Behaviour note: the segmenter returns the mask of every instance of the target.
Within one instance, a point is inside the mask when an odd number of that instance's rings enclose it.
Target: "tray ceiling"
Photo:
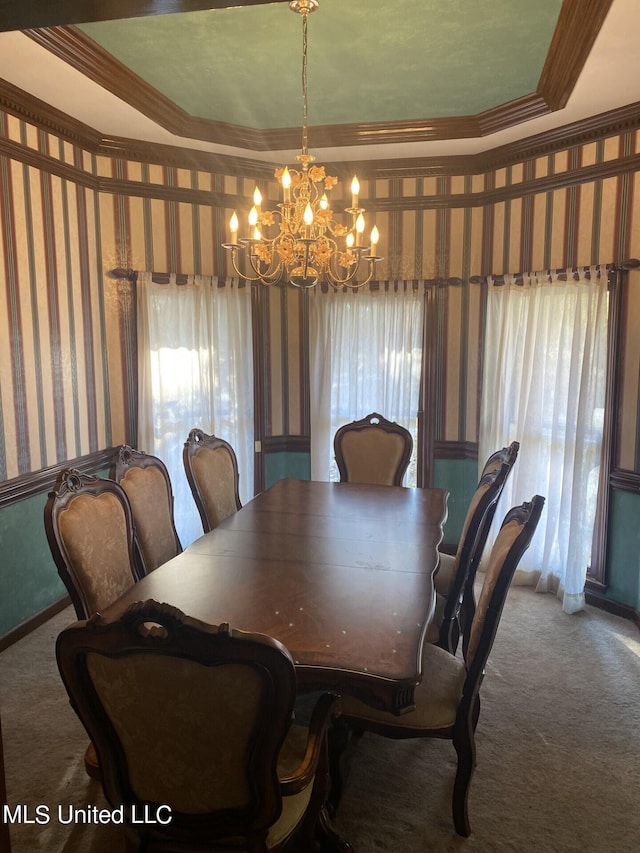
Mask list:
[[[309,145],[326,160],[372,159],[478,153],[640,101],[640,61],[636,47],[640,32],[637,0],[451,0],[386,0],[320,0],[320,9],[309,17]],[[51,24],[53,28],[0,32],[0,78],[82,122],[104,137],[121,137],[277,161],[300,147],[301,98],[301,21],[285,3],[159,0],[155,3],[107,1],[100,4],[56,0],[43,9],[41,3],[22,3],[19,11],[7,8],[5,23]]]

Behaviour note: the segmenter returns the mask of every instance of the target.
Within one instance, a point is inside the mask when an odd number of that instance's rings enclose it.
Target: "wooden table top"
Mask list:
[[[131,602],[150,598],[175,605],[187,614],[212,623],[229,622],[232,627],[269,634],[284,643],[295,660],[301,690],[323,689],[348,690],[373,704],[399,711],[413,702],[413,686],[420,680],[421,641],[434,611],[435,597],[432,576],[437,564],[437,546],[441,540],[448,493],[444,490],[280,480],[182,553],[141,580],[109,609],[108,615],[124,610]]]

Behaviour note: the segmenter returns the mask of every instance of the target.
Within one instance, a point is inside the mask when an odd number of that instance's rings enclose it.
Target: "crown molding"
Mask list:
[[[564,0],[539,81],[538,89],[553,112],[565,107],[610,8],[614,0]]]
[[[101,140],[101,135],[88,125],[51,106],[44,101],[28,93],[5,80],[0,78],[0,108],[9,113],[32,124],[40,129],[54,134],[68,141],[81,146],[91,151],[97,150]]]
[[[399,194],[393,193],[389,197],[368,199],[368,205],[377,212],[409,210],[435,210],[455,208],[476,208],[557,190],[640,171],[640,153],[629,156],[539,178],[498,187],[483,189],[473,193]],[[65,180],[71,181],[92,191],[129,197],[161,199],[167,201],[227,209],[242,208],[247,202],[246,196],[167,184],[158,184],[107,177],[97,177],[14,142],[0,139],[0,155],[19,161]]]
[[[483,137],[547,114],[565,105],[613,0],[565,0],[562,7],[536,92],[475,115],[375,123],[312,126],[309,131],[317,148],[336,147]],[[179,136],[254,151],[286,150],[298,147],[300,128],[256,129],[192,116],[129,69],[73,25],[29,29],[26,34],[37,43],[168,131]]]
[[[331,164],[332,171],[342,178],[356,172],[365,180],[375,180],[481,174],[511,165],[551,155],[556,152],[640,128],[640,102],[619,108],[474,155],[456,155],[441,157],[401,158],[390,160],[354,160]],[[108,157],[266,180],[273,176],[273,164],[245,157],[224,155],[176,146],[164,145],[119,137],[101,137],[95,130],[0,78],[0,109],[83,148],[91,153]],[[52,170],[62,168],[51,158],[33,151],[34,163]],[[5,141],[5,149],[9,148],[18,159],[24,160],[27,148]],[[86,174],[83,182],[88,183],[92,177]]]
[[[262,5],[269,2],[284,2],[284,0],[155,0],[151,3],[147,0],[76,0],[22,0],[18,3],[13,0],[0,0],[0,31],[21,30],[36,27],[48,27],[66,24],[74,24],[164,14],[226,8],[232,6]]]

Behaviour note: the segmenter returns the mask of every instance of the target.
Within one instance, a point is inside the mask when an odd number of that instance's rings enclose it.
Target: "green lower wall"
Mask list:
[[[606,597],[614,601],[625,604],[640,612],[640,525],[637,521],[640,517],[640,495],[631,492],[613,489],[611,494],[608,537],[607,570],[607,584]]]
[[[449,490],[448,515],[444,530],[443,545],[448,546],[457,546],[460,538],[468,506],[478,483],[478,464],[476,460],[464,459],[460,460],[444,459],[435,459],[434,464],[434,487],[443,488]]]
[[[290,478],[306,480],[310,480],[311,474],[310,454],[303,452],[279,451],[265,454],[264,460],[265,488],[268,488],[280,479]]]
[[[0,511],[0,637],[64,596],[67,592],[60,579],[48,545],[43,522],[47,494],[43,493],[5,506]]]
[[[0,637],[13,630],[65,596],[68,592],[59,577],[49,546],[44,525],[44,511],[50,487],[37,494],[4,506],[0,510]],[[95,472],[97,476],[108,477],[108,469],[102,469]]]
[[[58,576],[47,542],[43,521],[47,492],[36,495],[0,508],[0,638],[63,597],[66,591]],[[611,498],[609,529],[607,598],[640,611],[640,494],[614,489]],[[467,508],[477,484],[477,463],[473,460],[447,460],[435,460],[434,473],[434,486],[449,489],[448,518],[445,526],[444,543],[454,546],[458,543]],[[310,479],[310,459],[307,452],[278,452],[265,455],[265,488],[285,477]]]

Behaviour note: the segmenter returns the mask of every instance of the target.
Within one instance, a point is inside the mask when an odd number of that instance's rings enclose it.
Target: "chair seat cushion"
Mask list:
[[[451,727],[455,721],[457,708],[461,698],[466,672],[464,661],[437,646],[425,644],[423,651],[423,681],[415,688],[415,710],[398,716],[391,713],[373,708],[351,696],[343,696],[338,704],[341,715],[388,729],[433,730]]]

